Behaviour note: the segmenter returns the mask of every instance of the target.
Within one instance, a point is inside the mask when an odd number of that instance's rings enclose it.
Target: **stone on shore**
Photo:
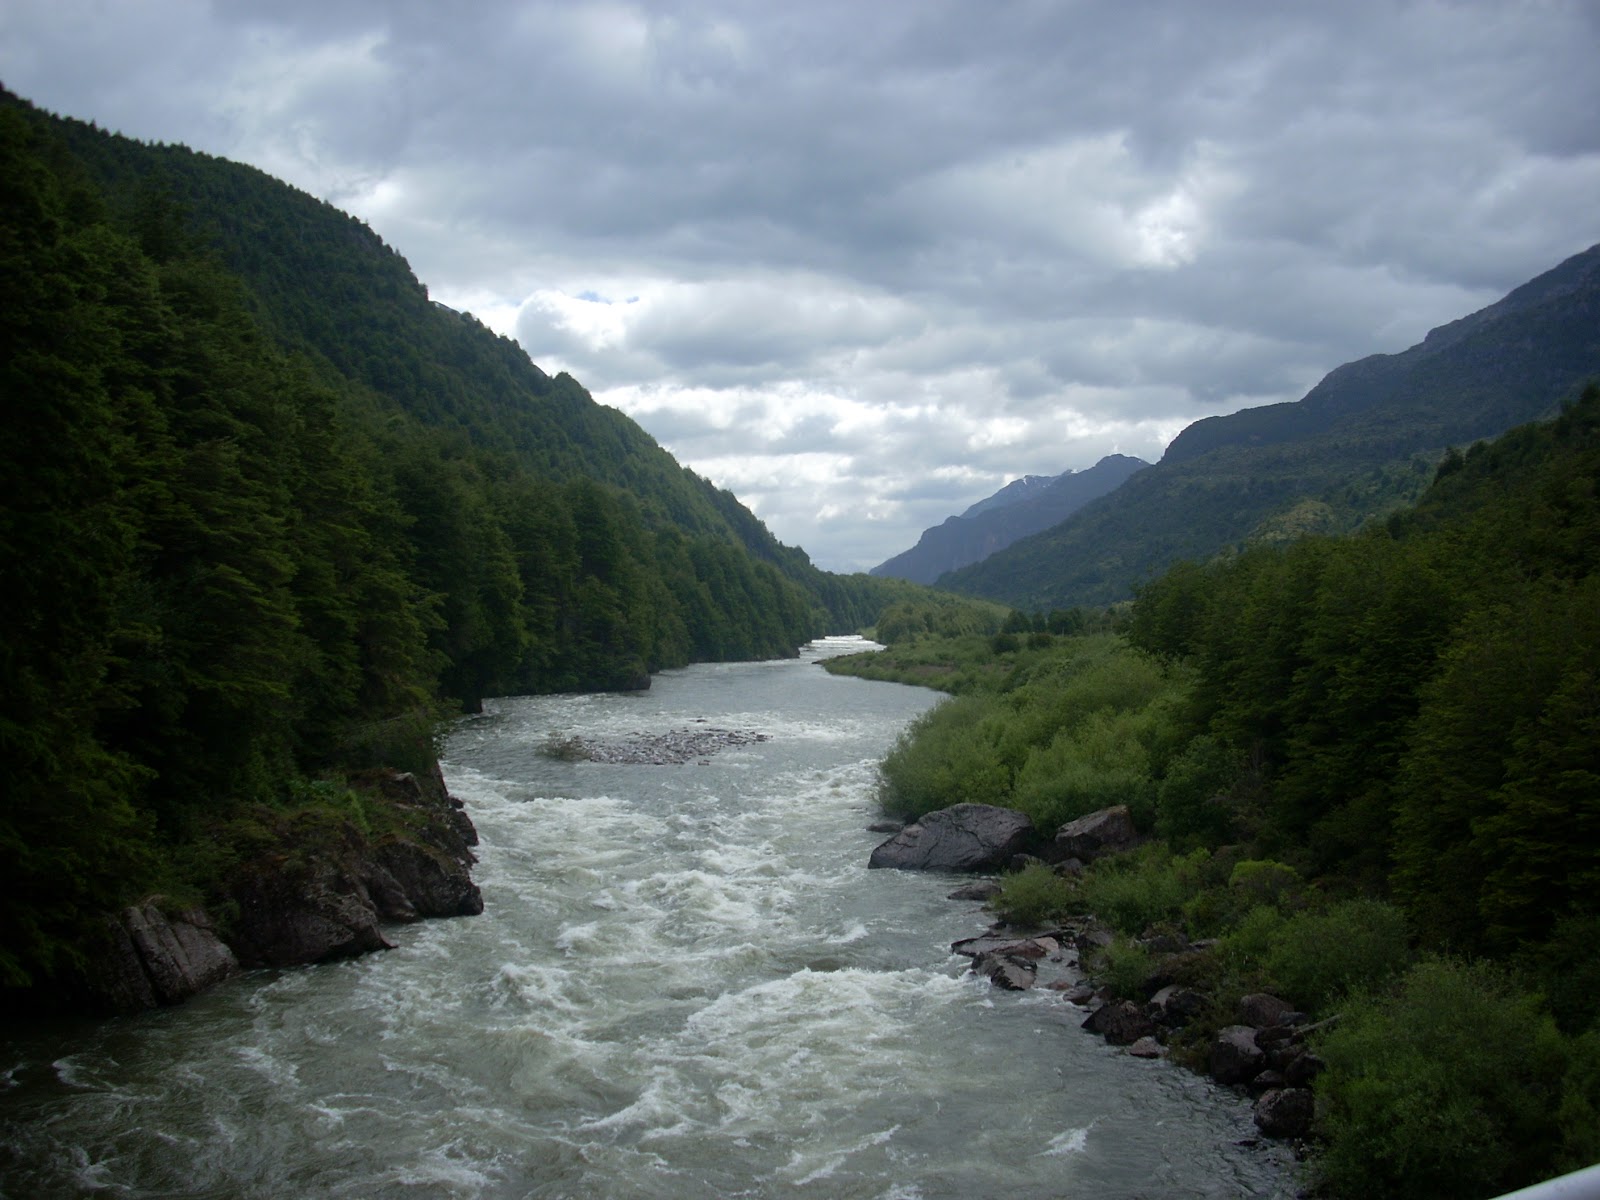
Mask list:
[[[1310,1130],[1315,1111],[1314,1096],[1310,1089],[1295,1087],[1269,1089],[1259,1097],[1254,1106],[1254,1122],[1264,1135],[1274,1138],[1297,1138],[1306,1136]]]
[[[1210,1074],[1221,1084],[1246,1084],[1266,1067],[1266,1057],[1256,1042],[1254,1028],[1242,1025],[1226,1026],[1218,1032],[1212,1044],[1209,1057]]]
[[[1284,1018],[1293,1012],[1293,1006],[1277,997],[1266,993],[1250,993],[1239,1000],[1239,1015],[1241,1023],[1257,1029],[1263,1029],[1284,1024]]]
[[[1084,1029],[1101,1034],[1110,1045],[1131,1045],[1146,1037],[1154,1037],[1156,1026],[1139,1005],[1124,1000],[1107,1003],[1092,1012],[1082,1025]]]
[[[1131,849],[1139,840],[1133,824],[1129,808],[1124,804],[1094,812],[1062,826],[1057,831],[1053,845],[1053,857],[1058,863],[1075,858],[1086,864],[1099,857]]]
[[[1162,1057],[1164,1053],[1164,1049],[1156,1037],[1147,1035],[1139,1038],[1129,1046],[1127,1052],[1134,1057],[1149,1059],[1154,1059]]]
[[[987,901],[996,897],[1001,893],[1002,887],[999,882],[992,880],[981,880],[956,889],[947,895],[947,899],[958,900]]]
[[[869,859],[868,867],[959,873],[997,871],[1016,854],[1024,852],[1035,840],[1034,826],[1024,814],[997,806],[963,803],[927,814],[875,848]]]

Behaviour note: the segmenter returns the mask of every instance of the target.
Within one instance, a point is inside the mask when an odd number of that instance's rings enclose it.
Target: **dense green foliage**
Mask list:
[[[1599,245],[1549,270],[1489,308],[1434,331],[1421,343],[1398,355],[1376,355],[1335,369],[1300,402],[1266,406],[1197,422],[1184,430],[1159,462],[1057,525],[939,580],[940,586],[1030,609],[1115,602],[1179,560],[1202,561],[1311,534],[1338,534],[1380,518],[1418,497],[1445,448],[1496,436],[1517,424],[1550,416],[1587,379],[1600,375],[1600,341],[1593,315],[1600,291]]]
[[[686,662],[785,655],[816,634],[868,625],[885,605],[923,590],[895,581],[827,576],[774,538],[730,496],[684,470],[623,415],[594,404],[574,381],[544,377],[513,344],[428,300],[401,260],[361,224],[250,169],[174,147],[145,146],[47,116],[0,96],[0,258],[10,290],[0,317],[0,378],[8,429],[0,451],[0,560],[8,587],[8,633],[0,647],[0,758],[7,774],[0,823],[0,988],[25,989],[67,976],[100,914],[153,890],[205,892],[202,847],[253,807],[291,804],[314,780],[380,764],[426,769],[438,716],[500,693],[647,687],[649,671]]]
[[[1124,802],[1155,842],[1066,878],[1037,867],[1007,879],[997,907],[1014,920],[1036,922],[1093,912],[1123,935],[1095,966],[1112,990],[1140,999],[1151,956],[1129,941],[1168,929],[1219,939],[1213,951],[1167,968],[1211,995],[1211,1010],[1174,1045],[1179,1057],[1201,1055],[1205,1031],[1230,1022],[1241,994],[1270,989],[1318,1016],[1343,1015],[1324,1040],[1322,1177],[1335,1196],[1487,1196],[1596,1159],[1600,1089],[1597,939],[1600,917],[1600,389],[1591,386],[1555,419],[1446,457],[1417,505],[1358,535],[1266,545],[1205,565],[1181,564],[1142,589],[1119,637],[1098,635],[1007,655],[969,638],[957,695],[922,717],[882,765],[884,806],[913,815],[968,799],[1026,810],[1043,829],[1096,807]]]
[[[1115,635],[1101,634],[995,654],[991,640],[965,642],[972,664],[966,672],[940,683],[963,687],[961,694],[929,711],[908,728],[882,765],[881,803],[887,811],[912,818],[961,800],[1007,806],[1026,812],[1039,828],[1049,828],[1109,804],[1127,803],[1148,821],[1153,819],[1156,791],[1152,767],[1169,756],[1176,733],[1174,704],[1182,689],[1172,672],[1130,649]]]
[[[1427,943],[1462,951],[1486,948],[1499,953],[1548,937],[1563,916],[1595,916],[1600,895],[1600,763],[1596,719],[1600,690],[1600,391],[1591,388],[1558,419],[1480,446],[1442,475],[1418,507],[1361,536],[1255,551],[1226,564],[1176,570],[1144,589],[1129,626],[1133,644],[1198,671],[1189,729],[1251,760],[1261,785],[1221,802],[1232,834],[1298,857],[1308,870],[1394,891]]]

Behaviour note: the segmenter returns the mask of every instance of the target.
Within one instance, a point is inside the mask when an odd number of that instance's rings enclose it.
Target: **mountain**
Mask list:
[[[1006,484],[992,495],[974,503],[958,515],[963,518],[970,518],[987,511],[1012,505],[1036,495],[1072,471],[1068,471],[1056,476],[1025,475]]]
[[[936,527],[924,531],[916,546],[871,569],[870,574],[930,584],[949,571],[980,561],[1028,535],[1050,528],[1093,500],[1116,489],[1135,473],[1150,465],[1130,456],[1110,455],[1083,472],[1068,472],[1055,477],[1025,476]]]
[[[7,773],[0,831],[0,1000],[52,1004],[107,937],[106,916],[161,896],[171,914],[205,903],[224,927],[256,911],[231,889],[248,872],[267,871],[271,895],[293,901],[309,877],[359,881],[366,853],[402,840],[442,870],[438,846],[413,825],[406,800],[374,797],[372,772],[437,773],[435,737],[447,716],[502,694],[647,688],[652,671],[689,662],[788,655],[815,634],[870,625],[885,606],[919,590],[901,581],[827,575],[777,539],[733,496],[686,470],[625,415],[598,404],[568,375],[549,376],[473,318],[432,302],[401,256],[359,221],[253,169],[176,146],[143,144],[44,113],[0,90],[0,390],[7,424],[0,445],[0,576],[6,580],[7,635],[0,642],[0,733]]]
[[[939,579],[939,586],[1032,610],[1115,602],[1178,560],[1208,560],[1257,542],[1352,529],[1420,495],[1445,450],[1494,436],[1516,425],[1550,416],[1588,380],[1600,376],[1600,245],[1570,258],[1484,309],[1430,332],[1422,342],[1400,353],[1374,355],[1336,368],[1301,400],[1201,420],[1183,430],[1157,464],[1057,525]]]

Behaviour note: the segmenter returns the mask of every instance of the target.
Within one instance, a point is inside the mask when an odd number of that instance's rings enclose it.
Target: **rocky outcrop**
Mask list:
[[[379,769],[354,778],[351,785],[381,817],[382,832],[366,834],[347,821],[331,831],[325,821],[279,822],[275,831],[280,854],[247,863],[232,882],[231,897],[239,910],[230,939],[243,966],[286,966],[343,958],[392,947],[379,928],[383,921],[410,922],[424,917],[470,915],[483,911],[481,896],[470,876],[476,833],[461,807],[446,793],[442,778]]]
[[[1055,837],[1052,849],[1053,861],[1060,862],[1076,859],[1088,863],[1099,857],[1133,848],[1139,841],[1128,806],[1119,805],[1089,814],[1060,827]]]
[[[872,850],[868,867],[947,872],[973,872],[996,871],[1032,845],[1036,836],[1032,822],[1024,815],[1013,810],[987,805],[965,803],[929,813]]]
[[[248,967],[288,966],[342,958],[391,947],[382,924],[482,912],[482,898],[470,875],[477,834],[459,801],[449,796],[438,769],[422,776],[391,770],[370,770],[349,781],[357,801],[351,816],[312,807],[292,814],[262,808],[229,846],[239,862],[223,885],[227,927],[221,929],[204,910],[192,907],[167,911],[158,896],[106,919],[100,944],[92,950],[79,982],[86,1007],[98,1012],[126,1012],[179,1002]]]
[[[97,969],[85,979],[91,1009],[106,1012],[124,1012],[176,1004],[240,971],[239,964],[229,947],[219,938],[209,917],[202,910],[189,908],[169,914],[161,910],[159,897],[125,909],[105,922],[105,939],[96,955]]]

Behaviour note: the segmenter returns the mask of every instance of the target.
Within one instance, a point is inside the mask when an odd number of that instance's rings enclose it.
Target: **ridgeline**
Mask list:
[[[430,299],[403,259],[362,223],[254,169],[175,146],[140,144],[0,94],[0,253],[10,290],[0,320],[0,366],[7,416],[0,522],[9,629],[0,652],[0,750],[8,777],[0,833],[0,985],[12,1003],[52,1003],[93,983],[109,916],[159,898],[156,912],[210,911],[226,941],[251,915],[230,887],[238,861],[319,856],[331,844],[428,840],[390,820],[369,772],[397,768],[436,793],[433,736],[441,717],[498,694],[647,688],[650,672],[690,662],[784,656],[815,635],[869,626],[885,605],[919,590],[900,582],[828,575],[778,540],[731,495],[684,469],[622,413],[596,404],[573,378],[543,374],[514,343]],[[373,911],[375,888],[347,855],[336,864]],[[441,868],[469,853],[451,841]]]

